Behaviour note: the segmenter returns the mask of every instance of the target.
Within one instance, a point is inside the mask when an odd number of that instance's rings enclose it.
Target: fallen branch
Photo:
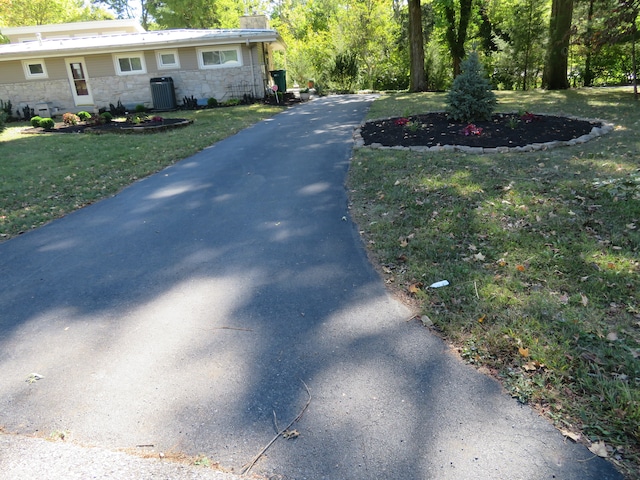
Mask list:
[[[241,470],[241,475],[246,475],[253,467],[257,462],[278,438],[288,431],[291,426],[300,419],[310,404],[311,400],[311,396],[310,391],[306,383],[302,379],[301,381],[305,388],[308,395],[308,398],[306,403],[298,415],[283,429],[278,431],[272,440],[255,456],[252,461],[244,465]],[[274,421],[277,429],[277,420],[274,413]]]

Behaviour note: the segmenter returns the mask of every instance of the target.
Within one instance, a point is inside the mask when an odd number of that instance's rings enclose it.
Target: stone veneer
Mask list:
[[[38,103],[48,103],[52,115],[83,110],[92,111],[101,108],[109,108],[109,104],[116,104],[119,100],[126,106],[143,104],[149,108],[153,107],[150,80],[161,76],[160,74],[99,77],[91,77],[89,81],[94,101],[94,106],[75,106],[71,91],[70,83],[67,79],[59,80],[34,81],[10,84],[0,84],[0,100],[11,101],[15,110],[22,114],[22,109],[26,104],[35,109]],[[162,75],[173,79],[177,103],[179,106],[185,96],[193,96],[198,99],[206,99],[213,97],[220,101],[229,100],[228,90],[231,85],[249,84],[252,74],[252,66],[186,71],[172,71]],[[265,95],[261,73],[264,67],[254,64],[253,71],[256,97],[261,99]],[[46,102],[50,98],[57,98],[56,102]]]

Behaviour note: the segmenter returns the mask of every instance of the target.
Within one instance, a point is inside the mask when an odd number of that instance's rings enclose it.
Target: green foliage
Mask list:
[[[7,120],[12,118],[12,108],[13,110],[12,102],[9,100],[6,102],[0,99],[0,112],[2,112],[6,114],[6,118]]]
[[[109,112],[104,112],[99,115],[99,116],[102,120],[103,123],[110,123],[112,120],[113,119],[113,115]]]
[[[45,130],[50,130],[54,128],[55,126],[55,122],[52,118],[46,117],[47,118],[42,118],[39,122],[39,127],[43,128]]]
[[[339,91],[347,92],[352,91],[353,87],[357,80],[358,74],[358,59],[354,52],[344,52],[336,55],[330,77],[332,81],[336,86]]]
[[[92,115],[89,112],[85,111],[81,111],[77,113],[77,115],[81,121],[86,121],[90,119],[91,119]]]
[[[7,117],[6,113],[0,111],[0,134],[5,128],[5,124]]]
[[[211,108],[217,107],[218,106],[218,102],[216,98],[214,97],[210,97],[207,101],[207,106]]]
[[[135,112],[140,113],[148,111],[144,104],[137,104],[135,107]]]
[[[109,19],[113,18],[113,14],[104,9],[80,0],[13,0],[9,2],[0,2],[0,23],[13,26],[24,26],[50,24]]]
[[[42,119],[42,117],[38,116],[33,116],[35,117],[31,117],[30,122],[33,128],[37,128],[40,127],[40,122]]]
[[[453,120],[461,122],[467,122],[489,120],[496,106],[496,97],[485,74],[477,52],[473,51],[462,63],[462,73],[454,79],[452,87],[447,96],[447,111]]]
[[[194,110],[198,108],[198,103],[196,98],[192,95],[190,97],[186,96],[183,99],[183,103],[182,107],[185,109],[190,110]]]

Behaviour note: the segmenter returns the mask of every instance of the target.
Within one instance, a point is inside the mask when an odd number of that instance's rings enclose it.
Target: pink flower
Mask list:
[[[468,124],[462,131],[465,136],[477,136],[481,135],[483,129],[480,127],[478,127],[474,124]]]
[[[410,122],[408,118],[401,117],[394,120],[395,125],[399,126],[403,126]]]

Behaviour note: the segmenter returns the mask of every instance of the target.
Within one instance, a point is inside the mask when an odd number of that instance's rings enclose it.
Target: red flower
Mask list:
[[[410,122],[408,118],[401,117],[394,120],[395,125],[399,126],[403,126]]]
[[[478,127],[474,124],[469,124],[463,129],[462,133],[466,136],[473,136],[471,135],[477,136],[481,135],[483,129],[480,127]]]

